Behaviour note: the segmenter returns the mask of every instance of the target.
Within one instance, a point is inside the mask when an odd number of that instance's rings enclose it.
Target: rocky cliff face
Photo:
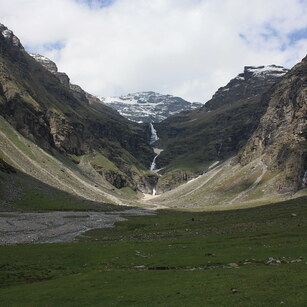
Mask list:
[[[102,103],[102,101],[97,97],[88,93],[85,91],[79,86],[70,82],[70,79],[67,74],[63,72],[59,72],[56,64],[48,58],[44,56],[37,54],[30,53],[31,56],[39,63],[50,72],[56,76],[63,86],[70,90],[75,97],[80,100],[87,104]]]
[[[170,95],[164,95],[150,91],[148,92],[140,92],[126,95],[126,96],[115,97],[101,98],[104,103],[115,109],[123,116],[127,118],[132,121],[139,122],[149,123],[150,122],[159,122],[174,114],[184,111],[189,111],[196,108],[203,106],[201,103],[189,102],[181,98]]]
[[[261,119],[258,127],[244,148],[239,155],[239,161],[243,166],[255,159],[260,157],[271,173],[281,173],[277,188],[280,193],[293,192],[306,186],[305,179],[307,167],[307,67],[307,57],[306,57],[298,64],[278,83],[265,95],[266,104],[268,104],[267,110]]]

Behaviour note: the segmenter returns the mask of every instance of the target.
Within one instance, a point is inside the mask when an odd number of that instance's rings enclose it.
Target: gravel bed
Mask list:
[[[151,215],[156,213],[152,210],[138,209],[133,208],[122,211],[112,212],[61,212],[57,211],[51,212],[33,212],[29,213],[21,212],[0,212],[0,245],[42,243],[71,242],[80,234],[91,229],[113,227],[115,222],[125,220],[128,216],[145,215]]]

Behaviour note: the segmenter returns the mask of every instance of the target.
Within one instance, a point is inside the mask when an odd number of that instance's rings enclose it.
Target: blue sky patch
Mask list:
[[[297,41],[303,39],[307,39],[307,27],[300,29],[291,33],[288,37],[290,41],[289,42],[290,45],[295,43]]]
[[[65,47],[65,43],[62,41],[58,41],[56,42],[45,44],[43,45],[44,49],[51,50],[55,50],[53,49],[59,50]]]
[[[274,37],[279,37],[278,31],[273,27],[270,25],[266,25],[265,28],[265,32],[261,33],[261,35],[266,41],[269,40]]]
[[[245,37],[247,36],[242,33],[239,33],[239,37],[246,42],[249,43],[249,41],[247,37]]]
[[[90,8],[94,9],[106,7],[111,5],[117,0],[75,0],[80,3],[84,3],[87,4]]]
[[[58,41],[46,44],[45,44],[38,46],[28,45],[24,45],[25,50],[30,53],[35,53],[42,54],[42,52],[46,51],[59,50],[63,49],[65,47],[65,43],[62,41]]]

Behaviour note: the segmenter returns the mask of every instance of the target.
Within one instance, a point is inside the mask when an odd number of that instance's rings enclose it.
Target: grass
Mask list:
[[[192,154],[181,156],[177,158],[170,162],[168,166],[162,172],[167,173],[173,171],[180,170],[187,171],[191,173],[200,173],[202,172],[216,161],[202,161],[199,153],[192,153]]]
[[[91,201],[71,194],[55,188],[43,183],[36,179],[24,173],[18,172],[17,174],[11,175],[0,174],[0,200],[8,200],[11,205],[8,207],[0,204],[0,212],[9,210],[28,211],[32,212],[33,211],[110,211],[119,210],[123,207],[113,205],[109,203]],[[16,195],[12,194],[12,189]],[[6,181],[8,177],[10,180]]]
[[[12,143],[20,150],[25,153],[32,159],[35,161],[37,159],[35,155],[30,148],[29,144],[23,142],[18,136],[18,135],[10,125],[6,122],[2,116],[0,116],[0,131],[4,133],[5,135],[9,137],[10,140],[12,140]]]
[[[114,164],[114,163],[109,160],[104,156],[101,154],[96,154],[91,161],[92,163],[93,164],[97,166],[102,168],[103,169],[108,169],[116,171],[120,171],[119,170]]]
[[[87,210],[94,211],[105,211],[112,210],[117,207],[110,204],[100,203],[96,203],[91,201],[76,197],[62,191],[50,188],[50,191],[46,189],[38,190],[24,189],[23,193],[24,197],[17,202],[16,208],[23,211],[55,211],[53,210],[62,211],[83,211]],[[51,194],[53,189],[54,194]]]
[[[160,211],[156,216],[143,216],[131,218],[127,221],[117,223],[115,228],[93,230],[81,235],[79,243],[0,246],[0,298],[3,306],[194,306],[276,306],[284,303],[289,306],[306,306],[307,296],[306,272],[307,268],[307,197],[276,204],[255,208],[229,211],[211,212]],[[271,256],[280,263],[267,264]],[[230,263],[235,263],[239,268],[231,268]],[[236,293],[231,292],[232,288],[238,289]]]

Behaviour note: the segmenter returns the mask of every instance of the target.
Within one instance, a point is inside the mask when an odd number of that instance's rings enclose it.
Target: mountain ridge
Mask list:
[[[94,100],[89,99],[89,95],[79,87],[63,81],[31,57],[24,49],[16,36],[1,24],[0,39],[0,113],[6,121],[24,137],[39,146],[49,154],[69,159],[78,166],[82,157],[87,155],[87,160],[94,169],[96,173],[105,179],[117,189],[126,188],[132,189],[136,193],[141,190],[146,191],[151,189],[151,184],[148,179],[147,168],[155,154],[148,143],[148,136],[144,129],[129,121],[112,109]],[[13,165],[22,169],[23,165]],[[9,158],[5,154],[7,162]]]
[[[264,88],[268,89],[272,85],[281,77],[285,75],[289,70],[289,69],[279,66],[272,64],[273,65],[261,66],[245,66],[243,72],[239,74],[234,78],[229,81],[228,84],[218,89],[211,99],[205,103],[204,109],[208,111],[214,110],[220,107],[225,104],[230,104],[240,99],[245,99],[257,95],[262,92]]]
[[[184,111],[188,111],[202,106],[203,104],[196,102],[189,102],[179,97],[167,94],[166,95],[151,91],[139,92],[129,94],[124,96],[115,97],[99,98],[105,103],[118,111],[122,115],[132,121],[148,123],[153,122],[159,122],[174,114]]]
[[[225,86],[219,89],[208,103],[200,108],[175,114],[160,123],[154,123],[154,129],[145,123],[137,124],[125,118],[77,85],[72,85],[67,74],[59,72],[55,64],[40,56],[28,55],[13,32],[1,25],[0,32],[0,191],[5,196],[4,203],[6,207],[9,201],[30,205],[38,199],[36,204],[44,204],[47,197],[49,203],[56,188],[65,199],[74,194],[72,204],[77,198],[79,205],[82,199],[96,203],[136,204],[144,206],[199,208],[232,208],[237,205],[244,206],[263,204],[269,199],[276,200],[293,195],[306,187],[307,176],[306,141],[306,90],[307,62],[306,58],[289,71],[281,66],[248,66]],[[155,92],[147,92],[143,100],[132,95],[125,98],[133,105],[149,104],[147,97],[157,98]],[[151,194],[153,190],[157,192],[150,200],[141,200],[143,193]],[[158,137],[150,144],[151,130],[157,131]],[[154,160],[158,168],[153,172],[148,169]],[[152,147],[163,149],[159,155],[155,154]],[[14,191],[11,198],[5,191]],[[57,206],[53,199],[52,208]],[[153,104],[160,104],[153,99]]]
[[[186,171],[187,169],[185,161],[189,160],[193,165],[194,173],[201,173],[207,166],[217,160],[224,160],[234,155],[242,148],[256,128],[262,115],[264,114],[267,107],[267,101],[262,97],[288,70],[279,66],[266,66],[254,67],[244,67],[244,72],[232,79],[223,87],[219,88],[212,98],[201,108],[188,112],[177,114],[155,125],[159,135],[160,139],[157,145],[164,150],[157,159],[158,167],[165,167],[170,170],[176,170],[177,173],[182,172],[181,178],[188,178],[192,175],[190,170]],[[278,73],[272,75],[272,71],[277,69]]]

